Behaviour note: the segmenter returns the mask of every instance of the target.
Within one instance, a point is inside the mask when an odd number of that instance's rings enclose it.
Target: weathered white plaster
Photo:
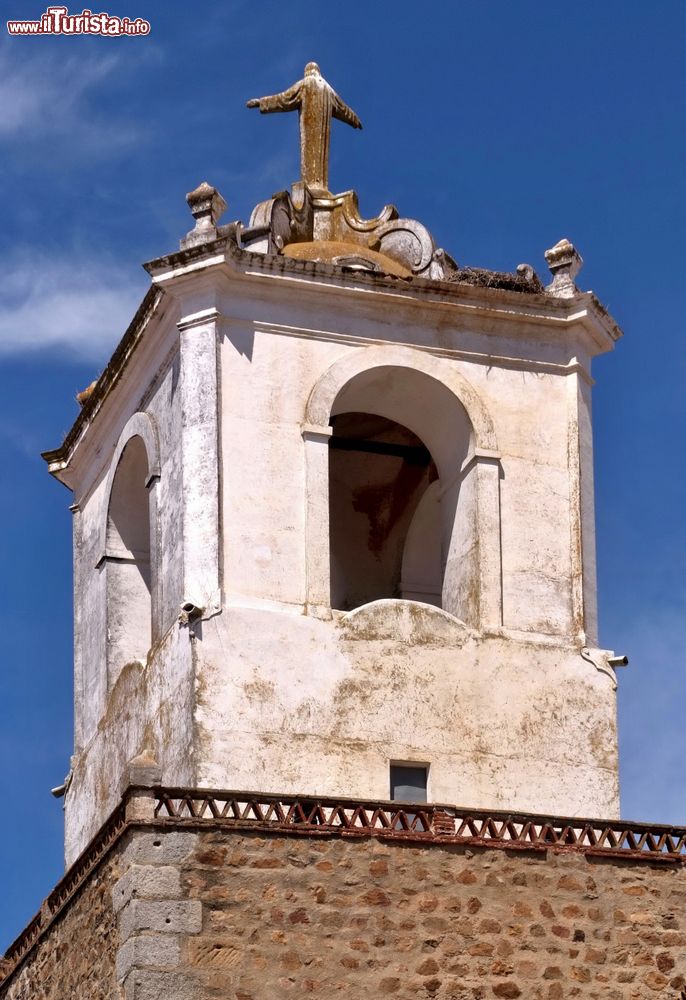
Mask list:
[[[571,643],[547,645],[479,635],[437,609],[404,601],[382,601],[354,611],[332,624],[286,613],[232,608],[227,612],[228,636],[216,619],[205,628],[197,709],[201,786],[268,787],[309,794],[389,797],[389,762],[397,760],[430,762],[430,799],[493,808],[603,815],[616,813],[617,789],[614,695],[611,679],[589,666]],[[219,666],[215,655],[220,645],[225,658]],[[277,655],[286,647],[290,656]]]
[[[441,571],[442,550],[440,481],[436,480],[426,489],[417,506],[408,530],[402,558],[400,582],[400,596],[407,601],[418,601],[440,607],[442,602],[442,587],[443,579]]]
[[[430,762],[430,798],[475,806],[612,817],[618,813],[615,695],[611,679],[580,653],[596,643],[589,360],[612,345],[608,321],[588,293],[564,299],[469,287],[442,297],[412,285],[375,288],[342,276],[283,276],[254,261],[240,265],[216,256],[152,269],[164,294],[121,375],[58,473],[75,490],[76,749],[73,778],[67,797],[67,856],[72,861],[114,805],[130,761],[146,747],[155,755],[165,783],[387,798],[390,760]],[[428,450],[438,478],[423,480],[394,535],[398,591],[347,613],[331,605],[329,477],[331,417],[362,412],[407,428]],[[156,637],[144,663],[129,663],[108,688],[105,640],[108,595],[100,561],[111,479],[127,430],[138,426],[155,478],[151,533]],[[156,428],[156,449],[139,428]],[[440,573],[426,553],[440,549]],[[370,471],[365,487],[383,487]],[[374,463],[359,461],[360,476]]]
[[[180,394],[182,449],[182,487],[180,514],[183,522],[182,535],[183,563],[183,603],[192,605],[206,613],[212,613],[220,608],[219,565],[220,532],[219,527],[219,468],[217,338],[217,315],[212,310],[179,322],[181,370]]]

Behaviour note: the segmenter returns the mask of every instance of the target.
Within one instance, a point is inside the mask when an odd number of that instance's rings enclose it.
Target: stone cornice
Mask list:
[[[85,429],[96,414],[128,364],[135,349],[148,323],[158,306],[164,294],[162,289],[151,286],[144,297],[130,324],[114,352],[107,366],[97,380],[93,389],[60,447],[41,453],[48,466],[49,470],[57,479],[68,463],[69,458]]]
[[[165,285],[171,290],[176,283],[209,276],[210,269],[224,266],[245,280],[272,280],[276,277],[309,286],[313,293],[320,289],[330,296],[335,296],[374,292],[376,298],[392,303],[447,309],[464,315],[564,329],[577,325],[585,329],[598,350],[607,351],[623,333],[592,292],[580,293],[570,298],[557,298],[548,294],[454,281],[415,278],[407,280],[386,275],[353,271],[335,265],[250,252],[238,246],[232,232],[216,240],[161,257],[144,265],[154,281],[110,360],[61,445],[42,454],[52,474],[60,480],[81,437],[126,368],[163,296]],[[526,360],[445,350],[441,352],[470,360],[503,363],[508,367],[518,367],[564,374],[577,370],[590,382],[589,373],[577,364],[569,366],[536,362],[529,364]]]
[[[328,288],[353,289],[391,293],[406,299],[445,301],[455,305],[461,303],[479,311],[502,313],[510,307],[542,322],[560,321],[566,323],[579,312],[592,314],[612,343],[622,336],[622,331],[592,292],[579,292],[571,298],[559,298],[544,292],[485,285],[456,280],[433,280],[417,277],[406,279],[379,273],[361,272],[322,262],[296,259],[280,255],[255,253],[240,248],[234,240],[225,236],[212,242],[164,256],[143,264],[154,282],[163,285],[175,278],[196,273],[221,264],[230,264],[247,275],[277,275],[297,280],[315,279],[326,284]]]

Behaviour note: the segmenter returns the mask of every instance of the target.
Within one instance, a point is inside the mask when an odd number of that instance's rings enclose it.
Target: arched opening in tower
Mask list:
[[[474,437],[472,424],[463,403],[443,381],[407,365],[380,365],[359,371],[339,389],[328,413],[332,432],[329,442],[329,489],[328,493],[331,607],[348,611],[377,599],[398,598],[434,604],[468,624],[477,623],[480,595],[477,487],[473,461]]]
[[[430,452],[421,439],[402,423],[371,413],[354,411],[337,414],[330,419],[333,430],[329,445],[330,549],[331,555],[331,605],[336,609],[349,610],[381,598],[405,598],[441,606],[442,576],[440,490],[438,470]]]
[[[148,491],[146,485],[148,478],[148,460],[144,443],[140,437],[135,436],[130,439],[121,455],[115,474],[110,495],[107,526],[107,656],[109,685],[112,685],[124,665],[134,661],[144,661],[151,645],[152,593],[151,534]]]

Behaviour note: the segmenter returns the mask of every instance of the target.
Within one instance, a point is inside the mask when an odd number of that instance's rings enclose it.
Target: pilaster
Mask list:
[[[180,382],[182,425],[183,502],[182,507],[183,529],[183,603],[210,614],[219,610],[221,603],[220,583],[219,424],[218,416],[219,388],[217,347],[219,312],[211,308],[180,321]]]

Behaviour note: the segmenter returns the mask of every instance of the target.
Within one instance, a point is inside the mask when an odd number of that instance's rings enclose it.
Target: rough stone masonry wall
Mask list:
[[[479,1000],[518,998],[525,1000],[644,1000],[655,997],[681,1000],[686,978],[686,870],[682,864],[586,857],[581,853],[534,852],[347,836],[250,832],[227,828],[181,829],[172,824],[160,829],[132,828],[82,887],[0,991],[0,1000],[261,1000],[345,997],[399,1000]]]
[[[241,1000],[337,996],[472,1000],[521,997],[527,1000],[679,998],[686,979],[686,882],[684,867],[636,862],[586,859],[582,854],[535,853],[436,845],[421,846],[368,839],[243,835],[209,832],[198,835],[193,851],[183,864],[182,883],[189,897],[203,901],[202,931],[186,940],[186,960],[199,989],[192,995]]]
[[[118,877],[118,857],[115,853],[97,869],[52,924],[23,964],[0,991],[1,1000],[110,1000],[116,996],[115,962],[119,939],[116,916],[112,901],[112,888]]]

